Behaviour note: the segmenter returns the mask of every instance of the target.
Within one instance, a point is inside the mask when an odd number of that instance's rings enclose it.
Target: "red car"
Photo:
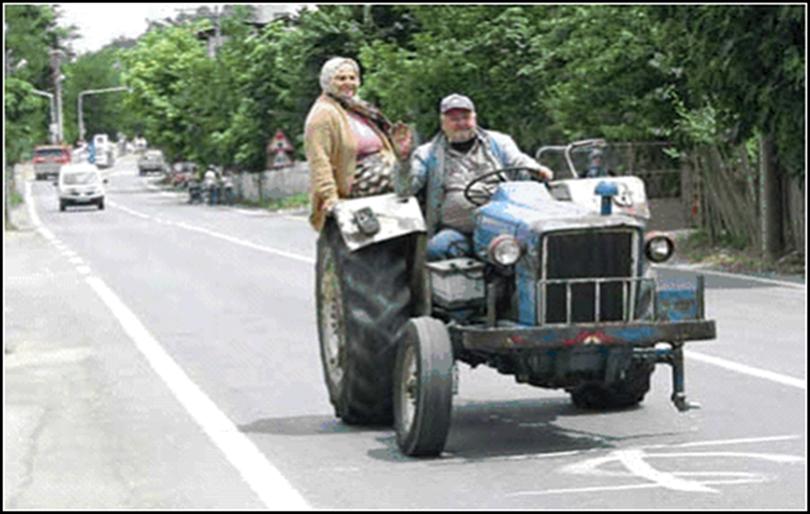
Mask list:
[[[60,169],[62,165],[71,163],[71,148],[65,145],[41,145],[35,147],[34,151],[33,162],[35,176],[37,180],[46,179],[50,177],[57,177]]]

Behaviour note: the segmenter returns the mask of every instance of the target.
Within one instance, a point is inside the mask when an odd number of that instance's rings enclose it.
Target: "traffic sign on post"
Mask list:
[[[281,130],[277,130],[274,136],[268,144],[267,148],[268,158],[268,168],[272,169],[285,167],[293,164],[290,154],[294,152],[294,148],[291,144],[286,136]]]

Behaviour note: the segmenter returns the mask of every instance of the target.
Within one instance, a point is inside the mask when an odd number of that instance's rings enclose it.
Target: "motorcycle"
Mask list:
[[[188,182],[189,201],[188,202],[189,204],[200,203],[204,203],[203,193],[203,189],[199,181],[193,179]]]

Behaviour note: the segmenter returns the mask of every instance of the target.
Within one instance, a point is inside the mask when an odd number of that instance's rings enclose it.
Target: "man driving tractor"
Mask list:
[[[526,168],[537,171],[537,176],[545,180],[551,180],[554,176],[552,171],[521,151],[509,134],[478,128],[475,106],[471,99],[459,94],[451,94],[442,100],[440,106],[441,131],[429,142],[417,148],[411,158],[411,193],[418,196],[425,212],[428,235],[427,261],[470,255],[471,249],[469,238],[474,226],[472,215],[477,206],[470,202],[464,193],[465,187],[472,179],[502,168]],[[483,181],[476,185],[481,189],[493,190],[497,179],[491,182]],[[531,178],[527,173],[521,176],[526,179]]]

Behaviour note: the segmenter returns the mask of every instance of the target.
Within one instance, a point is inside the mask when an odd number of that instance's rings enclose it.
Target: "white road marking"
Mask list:
[[[244,435],[185,373],[154,338],[136,316],[100,278],[89,276],[84,279],[105,303],[158,375],[187,411],[225,456],[268,509],[275,510],[308,510],[312,508],[301,495],[269,461],[248,437]],[[53,234],[43,226],[36,212],[30,192],[30,184],[26,182],[26,200],[31,220],[39,232],[50,239],[54,238]],[[132,211],[137,216],[141,215]]]
[[[701,492],[718,493],[719,491],[708,487],[698,482],[681,479],[672,474],[655,469],[644,460],[645,454],[641,449],[632,449],[630,450],[622,450],[616,453],[619,461],[633,474],[668,489],[689,492]]]
[[[85,347],[70,348],[48,351],[13,352],[4,356],[4,368],[13,368],[29,366],[39,366],[78,362],[94,356],[95,352],[89,348]]]
[[[249,210],[245,209],[236,208],[232,209],[236,212],[247,215],[252,216],[265,216],[268,214],[266,213],[261,211]]]
[[[78,268],[77,266],[77,271],[81,274],[86,275],[91,273],[91,269],[87,266],[79,266]]]
[[[672,265],[654,264],[652,268],[660,268],[692,272],[702,274],[708,274],[721,276],[743,280],[747,280],[801,289],[806,289],[806,284],[802,284],[793,282],[765,278],[747,275],[711,270],[689,266],[678,266]]]
[[[48,268],[47,268],[40,272],[31,273],[26,275],[18,275],[4,276],[4,280],[11,282],[20,282],[43,281],[55,279],[56,275]]]
[[[171,225],[180,228],[201,233],[233,243],[238,245],[268,253],[311,264],[315,264],[315,259],[313,258],[290,252],[269,247],[207,229],[188,224],[184,222],[178,222],[166,221],[165,224]],[[158,220],[113,202],[108,202],[112,206],[118,208],[128,213],[141,218],[159,222]]]
[[[249,248],[276,255],[311,264],[315,264],[315,259],[297,254],[268,247],[245,240],[212,231],[204,228],[198,227],[184,223],[176,223],[175,225],[181,228],[202,233],[217,238],[239,245]]]
[[[87,277],[86,281],[108,306],[129,336],[153,368],[179,401],[241,475],[246,482],[268,508],[273,510],[296,509],[310,509],[309,505],[300,494],[265,457],[249,438],[244,435],[216,405],[185,373],[154,338],[140,321],[106,284],[97,277]]]
[[[804,390],[806,387],[805,380],[738,363],[724,359],[688,350],[683,350],[686,357],[717,366],[740,373],[761,378]]]
[[[675,445],[657,445],[613,451],[607,455],[567,465],[561,468],[561,472],[580,475],[624,478],[633,477],[641,478],[652,483],[576,488],[554,489],[535,491],[521,491],[508,494],[507,496],[528,496],[629,490],[633,489],[660,488],[689,492],[718,493],[708,485],[720,485],[755,483],[769,481],[769,477],[750,472],[721,471],[667,472],[653,468],[646,460],[654,458],[678,458],[692,460],[698,457],[708,458],[714,461],[721,458],[732,458],[757,459],[786,464],[803,462],[804,458],[790,455],[744,452],[695,452],[647,453],[643,448],[681,448],[689,446],[705,446],[769,442],[799,438],[798,435],[691,442]],[[736,477],[732,480],[689,480],[683,477]],[[600,469],[602,465],[611,464],[615,462],[623,464],[626,470]]]
[[[74,257],[71,257],[69,260],[70,263],[76,265],[80,265],[84,264],[84,260],[81,257],[75,256],[76,254],[74,253]]]
[[[536,496],[558,494],[620,491],[642,489],[662,488],[660,484],[640,484],[617,486],[607,486],[561,489],[554,489],[539,491],[524,491],[506,494],[507,497],[516,496]],[[762,483],[765,479],[760,478],[756,479],[721,480],[707,481],[702,481],[701,484],[708,485],[725,485],[755,483]]]
[[[128,208],[124,206],[112,201],[108,201],[108,204],[113,207],[118,208],[132,215],[144,219],[149,220],[153,219],[149,216],[141,213]]]
[[[803,462],[803,458],[791,455],[772,454],[745,452],[702,452],[698,453],[688,452],[680,452],[678,453],[654,454],[647,455],[648,457],[663,458],[682,458],[709,457],[713,459],[718,458],[744,458],[757,459],[780,463],[794,463]],[[712,472],[704,472],[705,475]]]
[[[787,435],[785,436],[778,436],[754,438],[743,438],[720,440],[714,440],[694,442],[684,443],[677,445],[669,445],[667,446],[684,448],[689,447],[708,446],[727,445],[751,443],[784,441],[799,439],[800,435]]]

